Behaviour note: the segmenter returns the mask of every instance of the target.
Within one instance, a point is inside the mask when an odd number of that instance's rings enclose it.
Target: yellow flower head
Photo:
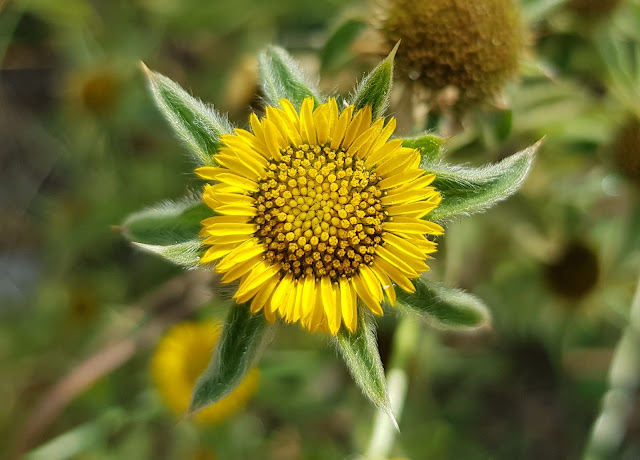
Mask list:
[[[395,304],[394,283],[409,293],[415,291],[411,281],[429,268],[424,260],[436,250],[436,244],[424,236],[443,234],[442,226],[421,219],[440,204],[441,196],[430,184],[435,178],[420,168],[420,154],[416,149],[402,147],[402,139],[389,140],[396,126],[393,117],[385,124],[383,119],[372,120],[371,105],[356,111],[353,105],[339,111],[335,98],[314,108],[314,99],[306,98],[298,112],[289,100],[281,99],[281,108],[267,107],[265,117],[250,116],[252,132],[236,128],[235,134],[221,136],[223,146],[215,157],[219,167],[204,166],[196,169],[197,175],[217,183],[204,186],[203,200],[216,214],[204,220],[201,235],[208,248],[200,263],[217,262],[216,271],[223,274],[222,282],[241,281],[234,297],[238,303],[249,302],[253,314],[263,310],[267,320],[272,321],[278,316],[289,322],[298,322],[311,331],[319,329],[336,335],[343,323],[351,333],[356,330],[358,298],[375,314],[382,315],[381,303],[385,294],[390,304]]]
[[[192,390],[197,379],[207,367],[208,363],[220,337],[221,331],[221,325],[216,322],[199,323],[191,322],[183,322],[173,327],[159,342],[152,358],[151,365],[152,377],[166,405],[177,414],[182,415],[188,410]],[[241,383],[227,396],[197,413],[193,420],[197,423],[204,424],[216,424],[242,408],[248,400],[257,390],[259,374],[254,368]]]

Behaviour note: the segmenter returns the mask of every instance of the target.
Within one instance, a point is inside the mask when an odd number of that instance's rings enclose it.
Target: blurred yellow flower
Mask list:
[[[193,387],[197,379],[206,368],[213,352],[220,338],[222,327],[220,323],[211,321],[206,323],[186,322],[181,323],[170,329],[158,344],[151,361],[151,370],[153,379],[163,400],[168,407],[177,414],[183,415],[188,408]],[[198,424],[216,424],[244,407],[249,398],[256,392],[259,378],[259,373],[257,369],[252,369],[247,376],[231,393],[214,404],[200,411],[193,419]]]

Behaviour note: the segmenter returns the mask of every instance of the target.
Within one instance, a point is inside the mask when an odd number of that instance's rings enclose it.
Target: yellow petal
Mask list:
[[[286,146],[286,143],[283,138],[278,129],[274,123],[268,119],[263,120],[263,125],[266,143],[270,156],[274,159],[278,161],[281,159],[281,154],[280,150]]]
[[[388,275],[374,262],[371,266],[372,271],[376,276],[380,282],[383,290],[387,296],[389,303],[393,306],[396,302],[396,294],[394,286]]]
[[[421,176],[425,172],[420,169],[409,169],[411,170],[403,171],[402,173],[391,176],[384,179],[378,183],[378,187],[383,190],[388,189],[399,186],[416,178]]]
[[[252,238],[241,244],[225,257],[216,267],[216,271],[221,272],[227,271],[234,266],[254,257],[260,255],[264,252],[264,246],[258,243],[258,239]]]
[[[317,143],[316,129],[313,117],[313,109],[314,103],[313,98],[305,98],[302,104],[300,114],[300,123],[303,140],[305,140],[311,145],[316,145]]]
[[[302,317],[307,318],[312,311],[315,306],[316,294],[316,279],[312,276],[305,276],[303,283],[302,312]]]
[[[379,269],[383,270],[390,278],[393,282],[399,286],[404,290],[409,293],[415,292],[415,287],[407,277],[395,266],[391,264],[382,258],[378,257],[373,264],[377,264]]]
[[[386,232],[382,234],[382,239],[386,245],[392,246],[402,253],[404,257],[408,257],[420,260],[422,260],[425,258],[423,253],[420,249],[415,246],[410,242],[391,233],[386,233]]]
[[[264,307],[262,306],[268,305],[267,301],[280,281],[279,277],[272,277],[266,282],[262,285],[260,289],[256,294],[252,301],[250,308],[252,313],[256,313],[260,311]],[[265,308],[265,316],[271,316],[275,318],[273,315],[274,311],[269,308]]]
[[[284,317],[284,308],[285,302],[290,294],[293,284],[293,279],[292,275],[288,273],[285,277],[281,279],[271,298],[270,303],[272,310],[276,310],[277,309],[280,314],[280,316]]]
[[[257,256],[244,262],[233,266],[230,270],[225,273],[221,280],[224,283],[228,283],[236,280],[244,275],[256,266],[263,260],[261,256]],[[218,271],[217,268],[216,266],[216,271]]]
[[[357,274],[351,278],[357,294],[363,301],[368,308],[375,314],[381,316],[383,313],[382,309],[379,304],[368,289],[366,284],[361,278],[360,274]]]
[[[393,265],[407,276],[413,278],[417,277],[418,273],[409,265],[404,261],[399,258],[390,252],[384,247],[380,245],[376,247],[376,255]]]
[[[370,153],[365,160],[365,167],[370,168],[374,166],[374,165],[383,161],[388,157],[390,157],[401,147],[402,143],[402,139],[395,139],[374,150],[372,149]]]
[[[340,115],[333,131],[331,135],[331,142],[330,149],[336,150],[339,148],[343,141],[346,130],[351,120],[351,116],[353,111],[353,106],[349,106],[344,109]]]
[[[356,329],[357,323],[357,303],[356,294],[351,284],[350,280],[345,277],[339,277],[340,301],[340,306],[344,323],[348,330],[353,333]]]
[[[341,312],[338,308],[339,305],[336,298],[336,288],[332,284],[330,278],[324,275],[320,280],[320,289],[322,301],[320,305],[324,307],[325,315],[327,319],[330,332],[334,335],[338,333],[342,320]]]

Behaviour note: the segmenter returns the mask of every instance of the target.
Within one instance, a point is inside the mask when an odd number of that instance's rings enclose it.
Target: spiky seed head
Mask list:
[[[383,8],[379,26],[383,35],[390,45],[402,40],[397,55],[397,63],[400,71],[404,76],[420,82],[427,88],[436,92],[453,87],[458,91],[457,106],[464,107],[493,99],[501,90],[506,82],[516,74],[525,41],[525,35],[519,8],[510,0],[387,0]]]

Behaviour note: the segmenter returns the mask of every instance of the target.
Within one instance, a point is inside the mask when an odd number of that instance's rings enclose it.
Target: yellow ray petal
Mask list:
[[[201,221],[201,225],[208,227],[217,224],[246,224],[250,220],[250,216],[211,216],[213,217],[206,218]],[[255,224],[247,224],[252,226]],[[253,228],[258,228],[254,226]]]
[[[393,254],[384,247],[380,245],[376,247],[376,255],[385,260],[396,267],[396,268],[407,276],[413,278],[417,278],[418,274],[408,263],[402,260]]]
[[[390,304],[394,307],[396,300],[396,294],[394,286],[388,275],[375,263],[370,266],[372,271],[376,276],[380,282],[383,290],[385,294],[386,294]]]
[[[316,294],[316,279],[312,276],[305,276],[303,283],[302,314],[303,318],[307,318],[312,311],[315,306]]]
[[[409,241],[403,238],[401,238],[391,233],[386,233],[386,232],[382,234],[382,240],[387,244],[394,247],[394,248],[402,253],[402,257],[408,257],[420,260],[423,260],[425,257],[424,253],[417,247],[415,246]]]
[[[430,188],[426,189],[419,189],[411,190],[399,193],[396,193],[397,188],[393,190],[394,194],[388,194],[381,198],[381,203],[385,206],[389,206],[397,204],[409,203],[426,199],[435,193],[433,189]]]
[[[249,237],[253,235],[257,229],[257,226],[254,224],[242,224],[233,223],[229,224],[214,224],[207,226],[206,231],[208,235],[222,237],[232,235],[245,235]]]
[[[300,112],[300,123],[302,136],[303,140],[307,141],[311,145],[316,145],[317,143],[316,129],[313,117],[313,110],[314,102],[312,98],[305,98],[303,101]]]
[[[378,187],[383,190],[392,188],[403,184],[419,177],[425,172],[420,169],[411,169],[398,174],[394,175],[384,179],[378,183]]]
[[[351,332],[355,332],[357,324],[357,303],[356,294],[350,280],[345,277],[339,277],[340,302],[340,306],[345,327]]]
[[[370,168],[376,164],[380,162],[384,161],[385,158],[390,157],[401,147],[402,143],[402,139],[394,139],[377,149],[372,149],[370,153],[365,160],[365,167]]]
[[[272,316],[273,312],[271,309],[267,308],[267,301],[280,281],[280,277],[274,276],[261,286],[259,290],[251,302],[251,313],[256,313],[260,311],[265,306],[265,316]],[[268,315],[269,312],[271,315]]]
[[[326,330],[327,321],[322,303],[323,302],[321,290],[318,284],[316,287],[316,297],[315,306],[311,314],[306,327],[312,332],[314,332],[319,329]]]
[[[223,204],[236,204],[245,205],[251,206],[255,204],[255,200],[253,197],[245,195],[240,195],[228,193],[215,192],[211,192],[209,195],[212,199],[219,202]],[[203,196],[204,199],[204,193]]]
[[[249,216],[251,217],[256,215],[257,211],[255,207],[250,205],[236,204],[229,204],[227,205],[219,205],[215,208],[216,212],[224,215],[239,216]]]
[[[235,174],[231,172],[225,168],[226,173],[221,173],[216,175],[216,180],[217,180],[226,184],[234,186],[250,192],[255,192],[259,190],[257,183],[248,179]]]
[[[438,203],[434,203],[430,201],[421,201],[417,202],[404,204],[391,206],[386,209],[389,216],[405,216],[418,218],[422,218],[431,211],[436,208]]]
[[[390,177],[405,171],[409,169],[414,161],[416,155],[419,156],[419,152],[415,151],[407,153],[402,153],[402,149],[398,149],[394,154],[387,157],[384,162],[380,163],[378,167],[375,170],[376,174],[382,177]]]
[[[371,106],[367,105],[362,109],[358,110],[358,111],[347,128],[345,133],[343,142],[342,144],[344,149],[348,149],[356,138],[369,127],[371,119]],[[369,121],[367,123],[367,113]]]
[[[396,119],[392,117],[389,120],[372,146],[369,153],[372,153],[382,147],[388,140],[395,131],[396,127]]]
[[[241,263],[234,266],[228,271],[224,274],[221,280],[224,283],[228,283],[234,281],[247,273],[257,265],[263,260],[261,256],[257,256],[242,263]],[[216,271],[218,271],[217,268],[216,266]]]
[[[340,115],[333,131],[331,134],[331,142],[330,149],[336,150],[340,147],[343,141],[346,130],[351,120],[351,116],[353,112],[353,106],[349,106],[344,109]]]
[[[383,299],[383,291],[381,286],[379,282],[376,278],[374,274],[371,270],[367,265],[361,265],[359,269],[359,273],[360,277],[365,284],[366,289],[379,304]]]
[[[272,158],[278,161],[281,159],[281,154],[280,150],[286,146],[286,143],[283,138],[278,129],[274,123],[268,119],[264,119],[263,124],[264,131],[266,144],[270,155]]]
[[[324,307],[324,311],[328,324],[330,330],[333,335],[337,333],[340,327],[342,320],[341,312],[338,308],[339,305],[336,298],[336,289],[332,284],[330,278],[327,276],[323,276],[320,280],[321,303],[318,304],[317,307]]]
[[[200,262],[203,264],[212,262],[226,255],[230,252],[237,247],[237,243],[231,243],[229,244],[213,245],[201,256]]]
[[[361,134],[351,145],[347,151],[347,155],[351,156],[357,152],[358,153],[357,157],[362,159],[368,148],[368,146],[374,142],[380,131],[384,122],[383,118],[378,120]]]
[[[328,104],[322,104],[315,109],[313,113],[313,117],[317,132],[317,136],[318,144],[322,146],[327,143],[329,138],[331,125],[330,125],[328,117],[328,113],[330,109]]]
[[[300,121],[299,116],[296,110],[292,104],[288,99],[280,99],[279,101],[282,107],[290,122],[296,129],[300,134]]]
[[[377,264],[379,269],[383,270],[390,278],[393,282],[399,286],[404,290],[409,293],[415,292],[415,288],[408,278],[395,266],[391,264],[384,259],[379,257],[374,261],[374,265]]]
[[[303,303],[304,285],[302,280],[297,280],[294,285],[295,296],[290,296],[287,308],[287,315],[286,319],[290,322],[297,322],[301,320],[302,316]]]
[[[219,273],[224,272],[230,269],[234,266],[247,260],[264,253],[264,245],[259,243],[257,239],[253,238],[241,244],[230,253],[217,265],[216,269]]]
[[[291,122],[284,110],[268,106],[266,110],[266,114],[267,118],[274,122],[274,123],[278,128],[281,134],[295,146],[302,144],[302,138],[297,128]]]
[[[361,278],[360,274],[357,274],[351,278],[357,294],[362,300],[365,304],[374,314],[380,316],[384,314],[380,305],[373,296],[371,292],[367,289],[367,285]]]
[[[293,279],[292,275],[288,273],[281,279],[272,296],[270,302],[270,308],[275,311],[276,310],[279,312],[281,317],[284,317],[284,306],[286,303],[287,297],[289,296],[293,286]]]
[[[263,263],[253,270],[249,275],[240,285],[234,296],[237,300],[238,303],[243,303],[249,300],[260,289],[273,278],[279,279],[280,266],[276,265],[271,265],[269,262],[263,261]]]

